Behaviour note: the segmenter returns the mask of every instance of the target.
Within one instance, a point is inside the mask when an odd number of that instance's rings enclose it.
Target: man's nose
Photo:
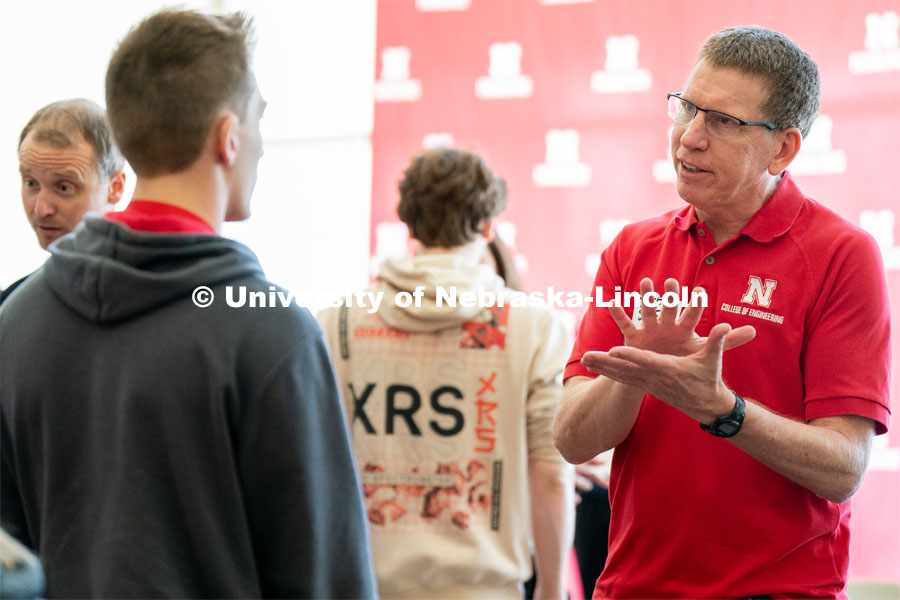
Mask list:
[[[685,147],[691,149],[707,149],[709,141],[709,134],[706,122],[706,113],[699,109],[692,120],[683,126],[685,128],[681,136],[681,144]]]
[[[46,217],[51,216],[57,212],[57,205],[55,196],[49,191],[45,189],[41,189],[36,196],[33,211],[36,217]]]

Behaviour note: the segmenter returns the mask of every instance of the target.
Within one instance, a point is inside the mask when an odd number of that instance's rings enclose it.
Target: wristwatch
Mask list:
[[[740,431],[746,412],[746,407],[745,400],[735,392],[731,390],[735,397],[735,403],[734,408],[729,415],[719,418],[710,425],[700,424],[701,429],[709,433],[718,437],[727,438],[734,436]]]

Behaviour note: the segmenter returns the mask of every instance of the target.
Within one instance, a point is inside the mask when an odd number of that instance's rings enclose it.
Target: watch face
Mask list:
[[[700,423],[700,428],[705,431],[718,437],[729,438],[737,434],[741,429],[746,412],[746,408],[745,401],[737,393],[733,392],[735,399],[735,406],[731,414],[716,420],[715,422],[710,425]]]
[[[740,429],[740,425],[734,421],[729,420],[718,424],[717,431],[718,434],[727,437],[733,436]]]

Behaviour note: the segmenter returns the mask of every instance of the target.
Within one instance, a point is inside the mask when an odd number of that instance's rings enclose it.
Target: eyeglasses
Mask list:
[[[745,121],[724,113],[701,108],[682,97],[680,93],[668,93],[667,97],[668,103],[668,116],[677,123],[684,124],[690,123],[700,110],[706,113],[705,121],[708,131],[713,135],[720,138],[735,138],[740,132],[742,126],[761,126],[773,131],[780,128],[774,123]]]

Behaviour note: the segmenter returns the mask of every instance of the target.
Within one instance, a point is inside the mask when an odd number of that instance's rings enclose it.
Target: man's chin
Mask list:
[[[246,220],[250,217],[250,212],[248,208],[247,210],[233,211],[227,212],[224,218],[224,222],[238,222]]]
[[[39,244],[42,248],[42,249],[47,250],[50,245],[57,240],[64,236],[66,232],[62,231],[56,233],[50,233],[38,232],[37,236]]]
[[[236,222],[243,221],[249,218],[251,212],[249,202],[245,201],[232,201],[226,209],[225,215],[223,220],[226,222]]]
[[[691,190],[680,181],[680,179],[676,179],[676,191],[679,197],[684,201],[691,204]]]
[[[695,186],[687,185],[680,180],[676,180],[676,191],[679,197],[688,204],[695,205],[703,200],[704,190],[700,190]]]

